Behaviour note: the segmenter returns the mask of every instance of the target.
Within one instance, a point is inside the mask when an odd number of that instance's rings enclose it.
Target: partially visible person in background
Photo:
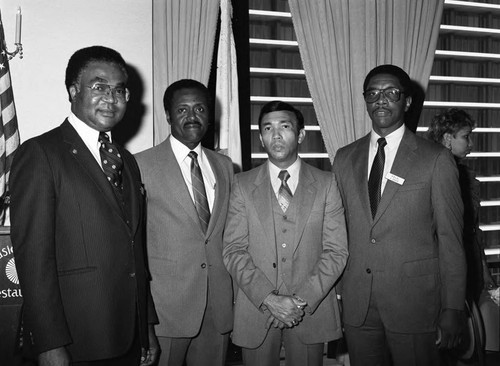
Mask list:
[[[456,160],[459,172],[459,180],[464,207],[464,247],[466,252],[467,266],[467,298],[477,302],[484,288],[491,289],[496,288],[496,284],[488,268],[484,250],[480,238],[479,222],[480,192],[479,182],[476,178],[475,172],[463,163],[463,159],[470,153],[473,146],[471,134],[476,124],[469,114],[462,109],[451,108],[445,112],[437,115],[433,118],[428,131],[428,138],[443,145],[451,151]]]
[[[435,116],[431,122],[428,132],[428,138],[443,145],[450,150],[456,161],[459,173],[459,183],[464,206],[464,223],[463,240],[467,264],[467,274],[466,301],[470,318],[475,320],[469,324],[483,324],[484,320],[476,319],[479,313],[478,307],[480,302],[480,297],[485,288],[490,291],[497,287],[488,267],[479,229],[480,183],[476,178],[475,172],[462,161],[471,151],[473,144],[471,136],[475,123],[469,114],[461,109],[452,108]],[[465,341],[454,351],[442,353],[442,362],[449,366],[468,365],[482,365],[484,361],[484,343],[477,342],[478,334],[483,332],[474,327],[464,334],[466,340],[468,334],[476,340]]]

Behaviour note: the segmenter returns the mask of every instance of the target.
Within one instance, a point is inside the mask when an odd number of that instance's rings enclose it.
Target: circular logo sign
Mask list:
[[[13,283],[17,285],[19,284],[19,282],[17,272],[15,265],[15,259],[13,258],[11,258],[8,262],[6,266],[6,275],[9,280]]]

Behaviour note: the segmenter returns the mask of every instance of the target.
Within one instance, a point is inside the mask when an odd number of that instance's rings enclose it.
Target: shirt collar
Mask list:
[[[297,157],[296,161],[290,166],[286,169],[282,169],[278,167],[269,160],[269,172],[272,179],[279,179],[278,176],[280,171],[283,170],[287,170],[290,176],[290,179],[293,179],[295,182],[298,178],[299,172],[300,171],[301,161],[300,157]]]
[[[387,144],[388,147],[394,146],[395,144],[399,145],[400,140],[401,141],[406,129],[405,125],[404,124],[397,129],[386,136],[385,137]],[[375,149],[379,148],[378,147],[378,143],[377,140],[381,137],[372,129],[370,139],[370,146]]]
[[[80,119],[73,113],[68,116],[68,120],[75,129],[81,138],[85,141],[93,143],[98,144],[99,135],[99,131],[95,130]],[[107,133],[110,138],[110,142],[112,142],[111,132],[107,130],[106,134]]]
[[[185,159],[187,158],[190,151],[195,151],[198,155],[198,157],[202,157],[203,153],[200,142],[194,149],[190,149],[172,135],[170,135],[170,140],[172,149],[175,156],[178,162],[181,163]]]

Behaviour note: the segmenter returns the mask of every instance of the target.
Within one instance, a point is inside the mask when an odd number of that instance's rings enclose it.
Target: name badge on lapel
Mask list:
[[[392,181],[397,184],[402,185],[404,184],[405,179],[397,176],[391,173],[388,173],[386,177],[387,179]]]

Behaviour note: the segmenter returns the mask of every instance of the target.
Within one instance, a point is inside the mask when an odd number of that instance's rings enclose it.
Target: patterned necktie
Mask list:
[[[385,155],[384,148],[387,144],[385,138],[379,138],[377,141],[378,145],[378,149],[376,155],[374,159],[370,173],[368,182],[368,186],[370,202],[372,217],[374,217],[377,211],[378,205],[380,201],[381,197],[381,186],[384,168],[385,160]]]
[[[100,132],[99,137],[100,149],[99,149],[101,158],[102,166],[104,172],[108,180],[113,187],[119,190],[123,189],[122,188],[122,172],[123,162],[120,154],[118,150],[115,145],[110,142],[109,137],[105,132]]]
[[[199,164],[197,158],[197,153],[191,150],[188,155],[192,159],[191,164],[191,176],[195,207],[199,217],[200,223],[205,234],[207,230],[210,218],[210,214],[208,202],[204,183],[203,178]]]
[[[278,201],[280,206],[284,213],[285,212],[286,212],[289,206],[292,199],[293,195],[287,183],[287,181],[290,177],[290,176],[287,170],[283,170],[279,173],[278,177],[281,181],[281,185],[279,189],[278,197]]]

